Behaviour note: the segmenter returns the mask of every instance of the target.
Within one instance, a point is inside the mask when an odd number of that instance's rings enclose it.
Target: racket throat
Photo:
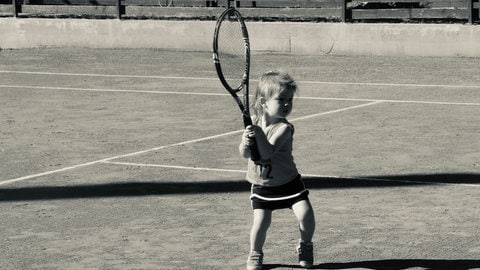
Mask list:
[[[248,112],[244,111],[243,114],[243,118],[244,126],[246,127],[253,124],[252,121],[252,120]]]

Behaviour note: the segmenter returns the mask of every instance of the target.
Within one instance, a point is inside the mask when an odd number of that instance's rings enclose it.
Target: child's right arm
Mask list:
[[[245,129],[242,135],[242,139],[239,146],[239,151],[241,156],[245,158],[249,158],[251,157],[251,153],[250,146],[253,145],[255,139],[256,138],[252,137],[251,131],[249,129]]]

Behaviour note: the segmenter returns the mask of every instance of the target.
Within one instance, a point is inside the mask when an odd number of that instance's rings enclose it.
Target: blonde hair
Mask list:
[[[270,71],[265,73],[260,77],[254,96],[254,101],[252,105],[252,109],[255,116],[260,117],[263,113],[263,107],[261,101],[262,97],[267,100],[274,95],[286,91],[290,91],[294,94],[298,93],[297,92],[297,85],[293,78],[287,73],[282,71]]]

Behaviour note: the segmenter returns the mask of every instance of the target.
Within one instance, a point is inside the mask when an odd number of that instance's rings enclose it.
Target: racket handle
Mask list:
[[[250,145],[251,157],[252,161],[256,162],[256,161],[260,160],[260,156],[256,142],[256,140],[255,140],[253,145],[251,147]],[[251,118],[248,114],[249,113],[244,113],[243,116],[244,126],[246,127],[253,124]]]

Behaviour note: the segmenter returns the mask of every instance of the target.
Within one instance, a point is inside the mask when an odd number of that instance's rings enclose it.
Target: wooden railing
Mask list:
[[[341,22],[409,22],[464,23],[476,24],[480,23],[479,14],[479,0],[368,0],[364,1],[350,0],[244,0],[237,1],[225,0],[218,1],[213,0],[0,0],[0,16],[63,18],[77,18],[161,19],[182,20],[186,19],[205,20],[213,20],[226,7],[236,5],[248,20],[271,21],[318,21]]]

